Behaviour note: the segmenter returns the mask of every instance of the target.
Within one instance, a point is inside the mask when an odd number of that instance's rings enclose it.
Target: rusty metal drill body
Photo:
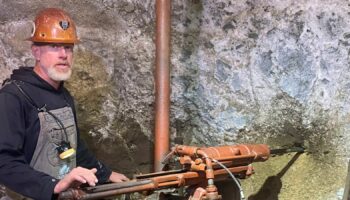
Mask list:
[[[249,144],[245,145],[240,145],[209,147],[199,147],[179,145],[173,148],[171,154],[178,160],[183,169],[175,170],[165,171],[135,176],[134,180],[122,183],[116,183],[101,185],[93,187],[77,188],[73,188],[60,194],[59,199],[81,200],[90,199],[98,199],[123,194],[146,191],[152,191],[170,188],[178,188],[188,186],[195,188],[194,192],[187,198],[190,200],[220,200],[221,197],[214,183],[214,182],[228,179],[230,173],[239,178],[245,178],[253,173],[251,163],[265,161],[270,157],[270,150],[268,146],[263,144],[257,144],[253,145]],[[218,163],[225,166],[225,170]]]

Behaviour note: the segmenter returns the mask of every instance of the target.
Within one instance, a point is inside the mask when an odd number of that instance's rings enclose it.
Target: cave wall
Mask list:
[[[350,153],[350,105],[349,101],[350,83],[349,79],[350,5],[347,0],[312,0],[306,1],[280,0],[218,0],[214,1],[198,0],[173,0],[172,4],[171,105],[171,136],[183,136],[185,144],[202,146],[243,143],[266,143],[275,148],[295,146],[305,146],[308,152],[294,160],[294,154],[274,157],[264,163],[257,163],[255,167],[257,173],[242,183],[248,199],[341,199],[345,184],[346,171]],[[131,174],[152,171],[152,152],[154,104],[154,55],[155,1],[127,0],[76,1],[70,0],[58,0],[12,1],[0,0],[0,82],[8,77],[13,69],[26,65],[33,65],[29,42],[24,41],[31,33],[31,24],[36,12],[45,7],[60,7],[69,12],[76,22],[81,43],[75,47],[74,73],[72,79],[65,84],[76,98],[80,131],[95,155],[116,170]]]

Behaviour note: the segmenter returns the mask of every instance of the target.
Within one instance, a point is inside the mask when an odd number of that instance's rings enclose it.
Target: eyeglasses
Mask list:
[[[33,43],[33,45],[40,46],[46,46],[50,49],[48,50],[55,51],[59,51],[63,49],[66,51],[71,52],[73,52],[74,46],[74,44],[66,44],[56,43],[58,44],[54,43]]]

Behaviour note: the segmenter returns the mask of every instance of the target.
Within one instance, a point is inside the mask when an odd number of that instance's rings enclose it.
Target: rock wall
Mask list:
[[[268,162],[255,164],[256,174],[242,183],[247,199],[341,199],[345,184],[346,171],[350,152],[350,104],[349,100],[350,84],[349,56],[350,34],[350,3],[345,0],[311,0],[307,1],[251,0],[234,1],[228,0],[205,1],[195,0],[172,0],[171,117],[171,137],[182,136],[185,143],[199,146],[244,143],[266,143],[273,147],[305,146],[309,153],[273,157]],[[76,21],[81,42],[75,49],[75,69],[72,79],[66,84],[76,98],[82,135],[96,155],[114,169],[129,174],[151,171],[152,159],[154,84],[154,30],[155,24],[154,1],[127,0],[77,1],[68,0],[12,1],[0,0],[0,81],[9,76],[12,70],[22,65],[34,65],[29,49],[30,43],[22,41],[30,35],[31,27],[30,22],[37,11],[45,7],[59,7],[68,11]]]

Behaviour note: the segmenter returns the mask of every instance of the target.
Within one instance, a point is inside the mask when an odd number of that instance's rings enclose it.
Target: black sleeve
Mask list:
[[[25,158],[23,147],[24,146],[25,130],[25,116],[22,104],[19,98],[13,94],[1,92],[0,95],[0,166],[0,183],[14,191],[31,198],[41,200],[47,200],[52,198],[53,192],[58,180],[44,173],[37,171],[30,167]]]

